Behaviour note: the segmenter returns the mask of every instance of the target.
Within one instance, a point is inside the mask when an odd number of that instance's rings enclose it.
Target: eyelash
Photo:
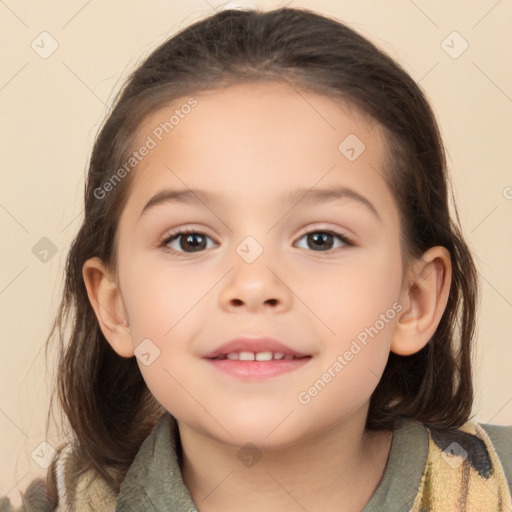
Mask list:
[[[185,256],[190,254],[194,254],[194,252],[203,252],[205,251],[195,251],[187,253],[188,252],[177,251],[168,247],[167,244],[183,235],[192,234],[196,234],[210,237],[197,229],[189,228],[179,228],[165,236],[158,245],[165,251],[181,256]],[[355,245],[354,244],[351,239],[345,235],[333,230],[325,229],[315,229],[302,231],[298,239],[302,239],[305,235],[316,233],[328,234],[336,237],[343,242],[343,244],[350,247]],[[325,251],[311,251],[329,254],[339,248],[335,248]]]

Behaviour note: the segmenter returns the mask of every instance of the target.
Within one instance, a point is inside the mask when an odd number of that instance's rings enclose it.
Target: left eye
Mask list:
[[[320,252],[328,251],[337,247],[331,247],[331,246],[337,238],[341,242],[341,246],[347,245],[351,245],[350,240],[345,236],[335,232],[326,230],[328,231],[312,231],[302,236],[300,240],[305,238],[307,244],[311,244],[315,247],[320,248]]]

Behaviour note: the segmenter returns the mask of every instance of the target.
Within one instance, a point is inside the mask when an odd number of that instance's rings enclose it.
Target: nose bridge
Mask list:
[[[221,293],[220,299],[223,307],[244,306],[250,309],[272,306],[288,307],[290,300],[290,291],[279,277],[281,267],[275,249],[259,241],[253,235],[247,235],[235,248],[235,252],[231,261],[232,269],[228,275]],[[269,241],[271,237],[265,237],[265,241]]]

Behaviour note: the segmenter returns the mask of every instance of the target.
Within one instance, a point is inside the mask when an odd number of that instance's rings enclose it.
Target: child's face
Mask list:
[[[198,104],[158,141],[154,130],[186,102],[187,98],[147,119],[139,133],[140,146],[151,137],[156,144],[135,168],[133,185],[118,228],[118,277],[134,349],[145,339],[142,361],[155,360],[147,365],[138,360],[141,371],[154,397],[181,422],[209,436],[238,445],[250,441],[260,446],[280,445],[306,438],[348,418],[364,424],[369,400],[385,368],[403,294],[399,214],[383,175],[385,148],[380,132],[352,110],[343,109],[325,97],[296,90],[281,83],[241,85],[194,96]],[[294,370],[273,377],[246,379],[225,373],[203,356],[230,340],[243,335],[272,337],[310,358]],[[146,205],[158,192],[176,190],[206,190],[213,200],[163,201],[141,213]],[[362,200],[351,195],[315,202],[315,190],[347,188],[366,199]],[[202,236],[178,238],[168,243],[168,250],[158,244],[176,228],[189,228]],[[335,231],[353,241],[352,246],[324,232]]]

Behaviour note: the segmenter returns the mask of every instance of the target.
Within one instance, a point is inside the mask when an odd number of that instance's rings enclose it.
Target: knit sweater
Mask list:
[[[446,431],[431,429],[416,421],[408,420],[395,431],[387,465],[380,483],[362,512],[463,512],[512,512],[512,427],[468,422],[459,428]],[[42,479],[33,481],[24,495],[24,504],[20,510],[15,511],[6,498],[0,500],[0,512],[65,512],[151,512],[196,512],[200,509],[194,502],[182,478],[179,462],[181,448],[176,419],[166,412],[142,445],[123,481],[119,494],[115,497],[102,480],[97,479],[89,486],[93,474],[85,474],[74,490],[66,488],[67,450],[60,457],[56,476],[59,489],[59,503],[56,509],[46,498]]]

